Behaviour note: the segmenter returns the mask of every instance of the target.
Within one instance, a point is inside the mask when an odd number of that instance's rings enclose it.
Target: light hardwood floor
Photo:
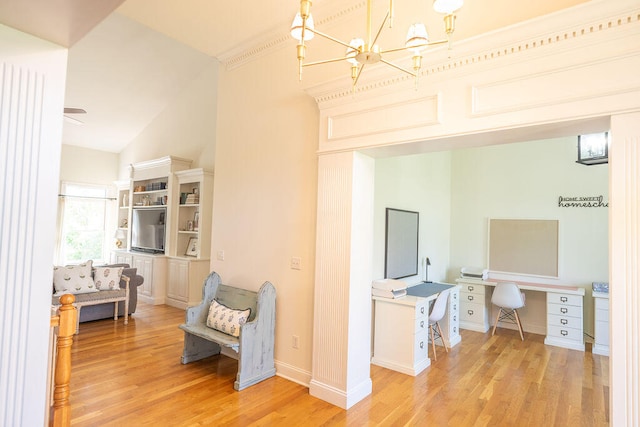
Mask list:
[[[183,311],[167,306],[155,306],[139,303],[137,311],[126,326],[110,319],[81,324],[72,347],[71,408],[73,426],[194,426],[213,425],[236,426],[540,426],[607,426],[609,418],[608,358],[583,352],[545,346],[541,335],[527,334],[523,343],[515,330],[498,329],[495,336],[462,330],[462,343],[446,354],[439,346],[437,360],[416,378],[372,365],[373,394],[346,411],[310,396],[307,388],[277,376],[240,392],[232,390],[238,362],[224,356],[216,356],[186,365],[180,363],[183,333],[177,327],[183,320]]]

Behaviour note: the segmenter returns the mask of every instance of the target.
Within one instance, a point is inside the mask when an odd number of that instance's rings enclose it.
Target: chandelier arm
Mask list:
[[[386,60],[382,59],[379,61],[390,66],[398,70],[406,73],[414,77],[417,77],[417,73],[415,73],[406,69],[396,65]]]
[[[448,42],[447,38],[442,40],[436,41],[418,45],[413,48],[417,48],[428,47],[430,46],[444,44]],[[408,49],[405,47],[397,47],[399,48],[395,48],[386,50],[382,50],[381,49],[380,54],[384,54],[396,52],[401,51],[405,51]]]
[[[334,42],[342,45],[348,48],[354,48],[347,43],[342,41],[322,32],[315,29],[309,31],[313,31],[313,33],[325,38]]]
[[[355,87],[364,68],[366,64],[362,64],[355,79],[353,81],[352,87],[354,90],[355,92]]]
[[[322,64],[337,62],[343,61],[347,59],[346,55],[343,57],[335,58],[305,63],[301,66],[305,67]]]
[[[390,14],[390,13],[388,10],[387,13],[381,24],[375,37],[371,43],[370,44],[370,50],[372,46],[376,44],[377,40],[379,37],[385,25],[389,18]]]

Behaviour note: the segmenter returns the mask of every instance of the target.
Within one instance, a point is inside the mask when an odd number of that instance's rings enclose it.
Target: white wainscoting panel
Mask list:
[[[371,135],[386,132],[425,126],[439,123],[439,97],[436,95],[399,103],[382,105],[376,108],[371,108],[354,112],[334,115],[328,117],[328,140],[334,140],[349,137]]]

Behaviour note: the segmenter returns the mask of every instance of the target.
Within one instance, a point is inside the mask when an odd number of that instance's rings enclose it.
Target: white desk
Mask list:
[[[538,333],[546,335],[545,344],[584,351],[583,322],[583,299],[585,292],[584,288],[572,286],[551,285],[521,282],[517,282],[520,289],[527,293],[526,305],[522,310],[518,310],[523,324],[523,329],[527,332]],[[485,281],[477,279],[460,278],[455,281],[462,286],[460,297],[461,302],[460,323],[460,328],[483,332],[487,332],[495,318],[492,312],[491,293],[498,281]]]
[[[395,299],[373,296],[374,306],[374,347],[372,360],[373,364],[410,375],[416,376],[430,365],[428,354],[429,341],[428,326],[429,305],[431,301],[435,300],[443,287],[450,288],[447,311],[441,325],[447,336],[447,341],[452,348],[462,340],[459,333],[459,294],[460,286],[448,284],[437,283],[435,284],[421,284],[411,288],[420,291],[415,293],[422,296],[410,295]]]

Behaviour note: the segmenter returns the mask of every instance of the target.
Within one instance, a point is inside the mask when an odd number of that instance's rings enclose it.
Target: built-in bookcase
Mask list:
[[[171,255],[179,257],[200,258],[209,258],[210,246],[210,237],[213,174],[200,169],[191,169],[175,173],[177,191],[175,192],[176,222],[174,229],[175,251]]]

